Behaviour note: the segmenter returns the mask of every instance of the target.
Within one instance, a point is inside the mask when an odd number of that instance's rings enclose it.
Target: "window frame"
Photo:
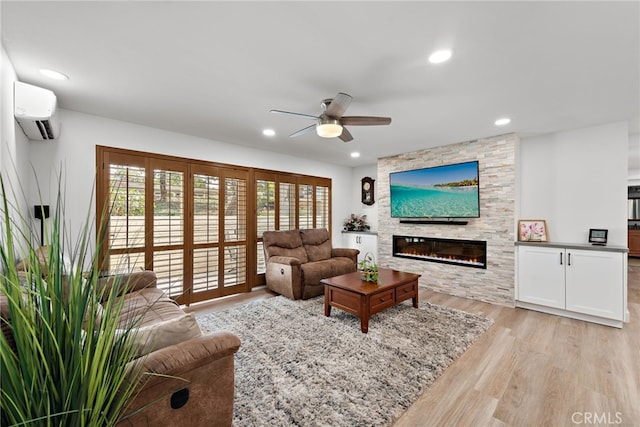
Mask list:
[[[147,174],[146,193],[153,195],[153,173],[155,165],[171,170],[178,170],[184,173],[183,190],[185,201],[185,211],[183,271],[184,277],[182,294],[174,298],[180,303],[185,304],[249,290],[265,283],[263,272],[258,272],[259,252],[263,236],[258,235],[258,196],[257,181],[262,180],[275,182],[274,211],[274,229],[280,229],[280,183],[295,184],[295,199],[292,211],[296,213],[295,218],[295,229],[300,227],[299,189],[301,185],[311,185],[313,194],[311,202],[312,211],[311,216],[314,228],[318,220],[317,188],[326,188],[326,202],[320,206],[324,208],[328,230],[331,234],[331,178],[320,177],[192,159],[104,146],[96,146],[96,167],[97,175],[96,198],[96,212],[107,212],[109,197],[109,164],[126,164],[138,167],[143,167]],[[202,171],[215,171],[219,174],[221,185],[226,177],[242,177],[246,184],[246,205],[244,230],[246,234],[244,239],[246,261],[245,265],[246,279],[243,285],[216,290],[204,292],[205,299],[192,295],[194,249],[203,246],[194,242],[193,229],[194,222],[193,177]],[[145,224],[144,263],[145,269],[153,269],[153,235],[147,231],[153,230],[153,196],[147,196],[145,204]],[[105,245],[97,248],[102,270],[107,271],[109,255],[113,252],[108,246],[109,240],[107,223],[101,224],[103,215],[97,215],[96,228],[97,241],[101,241],[99,236],[103,234]],[[224,247],[236,242],[226,242],[220,238],[220,246]],[[220,229],[224,230],[224,225],[220,224]]]

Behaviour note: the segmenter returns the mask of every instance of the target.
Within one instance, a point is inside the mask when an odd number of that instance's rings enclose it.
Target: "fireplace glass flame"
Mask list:
[[[437,262],[486,269],[486,241],[481,241],[422,237],[404,236],[393,236],[393,255],[397,257],[416,259],[426,261]]]

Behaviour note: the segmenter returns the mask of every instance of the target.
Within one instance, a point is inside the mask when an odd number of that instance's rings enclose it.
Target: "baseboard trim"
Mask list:
[[[545,313],[589,322],[617,328],[623,328],[623,321],[604,318],[596,316],[568,311],[551,307],[547,307],[521,301],[516,301],[516,308],[524,308]]]

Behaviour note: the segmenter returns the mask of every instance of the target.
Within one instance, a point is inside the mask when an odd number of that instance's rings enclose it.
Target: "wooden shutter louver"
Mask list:
[[[108,245],[113,252],[109,258],[108,274],[114,274],[124,271],[130,271],[144,268],[144,259],[145,231],[144,227],[145,215],[145,167],[111,164],[109,168],[109,225],[108,230],[109,236]]]
[[[193,208],[194,212],[193,223],[193,237],[195,248],[193,252],[193,292],[202,292],[218,289],[219,285],[219,234],[220,222],[219,218],[220,206],[220,177],[203,174],[194,174],[193,185]]]
[[[246,279],[246,260],[247,220],[246,214],[247,196],[246,179],[234,178],[225,178],[224,217],[224,282],[225,286],[231,286],[244,283]]]
[[[153,177],[153,268],[158,278],[158,287],[164,290],[173,297],[183,294],[184,269],[184,230],[185,214],[184,173],[170,170],[155,169]]]
[[[296,184],[285,182],[281,182],[279,186],[279,230],[291,230],[296,228]]]

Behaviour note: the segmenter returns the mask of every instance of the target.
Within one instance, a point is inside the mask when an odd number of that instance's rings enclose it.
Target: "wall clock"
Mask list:
[[[374,188],[375,188],[374,184],[375,180],[369,177],[364,177],[361,181],[361,199],[362,203],[368,205],[372,205],[375,203],[374,194]]]

